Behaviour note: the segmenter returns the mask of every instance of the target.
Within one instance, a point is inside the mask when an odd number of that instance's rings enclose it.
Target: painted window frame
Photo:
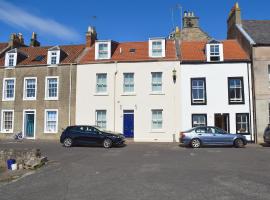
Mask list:
[[[23,96],[23,100],[31,100],[29,101],[33,100],[36,100],[37,98],[37,77],[25,77],[24,80]],[[30,79],[35,80],[35,97],[27,97],[27,80],[32,80]]]
[[[207,62],[222,62],[224,61],[224,57],[223,44],[221,43],[208,43],[210,44],[206,44],[207,60]],[[212,52],[211,50],[213,46],[217,46],[218,48],[218,55],[216,52]],[[215,57],[216,57],[220,58],[216,60],[211,59]]]
[[[250,114],[248,113],[236,113],[235,117],[236,131],[237,134],[248,135],[250,135]],[[247,117],[247,122],[246,120],[247,126],[247,130],[248,128],[247,132],[242,133],[244,132],[238,132],[238,127],[237,116],[239,115],[246,115]]]
[[[126,94],[134,94],[135,92],[135,73],[133,72],[124,72],[123,75],[123,93]],[[125,76],[127,75],[132,75],[132,78],[133,82],[125,82],[126,78]],[[133,88],[133,90],[131,91],[126,90],[127,86],[130,88]],[[129,79],[131,78],[129,77],[128,77]]]
[[[5,55],[5,67],[8,68],[14,68],[17,64],[17,53],[11,53],[7,52]],[[10,65],[10,58],[11,60],[10,56],[13,56],[13,63],[14,64]]]
[[[164,120],[163,113],[163,109],[151,109],[151,130],[154,131],[162,131],[164,126]],[[154,118],[154,114],[156,114],[153,112],[160,112],[161,114],[161,119],[159,118]],[[161,125],[161,127],[155,127],[155,123],[159,125],[160,123]]]
[[[151,92],[154,93],[162,93],[163,91],[163,72],[151,72]],[[162,75],[160,77],[160,83],[159,81],[155,82],[154,79],[155,78],[157,78],[153,76],[158,74]],[[153,89],[155,86],[160,87],[160,90],[155,90]]]
[[[107,94],[108,90],[108,77],[107,73],[96,73],[96,88],[95,90],[96,94]],[[98,77],[103,75],[105,75],[105,84],[101,83],[99,84],[98,78],[100,78]],[[99,91],[98,89],[100,85],[102,88],[105,88],[105,91]]]
[[[44,133],[47,134],[54,134],[58,133],[58,123],[59,119],[58,115],[59,117],[58,109],[45,109],[44,114]],[[56,112],[56,129],[57,130],[53,131],[48,130],[47,123],[47,112]]]
[[[191,115],[191,122],[192,128],[198,127],[207,126],[207,114],[203,113],[195,113]],[[203,125],[197,125],[199,126],[196,125],[195,127],[194,118],[195,117],[197,116],[201,116],[204,117],[205,121],[205,124],[199,123],[201,124]]]
[[[95,111],[95,125],[105,129],[107,128],[107,110],[105,109],[98,109],[96,110]],[[105,121],[103,120],[99,120],[98,117],[98,112],[104,112],[105,114]],[[104,126],[99,126],[99,123],[104,124],[106,125]]]
[[[14,129],[14,120],[15,122],[14,117],[14,110],[8,109],[5,109],[1,110],[1,133],[13,133]],[[10,129],[4,129],[4,113],[6,112],[12,112],[12,128]]]
[[[159,58],[166,57],[166,42],[165,38],[150,38],[148,43],[149,49],[149,57],[155,58]],[[153,47],[153,43],[155,43],[156,42],[160,42],[161,44],[161,54],[159,55],[154,55],[153,52],[154,48]]]
[[[13,101],[15,100],[16,92],[16,78],[5,78],[3,79],[2,96],[2,101]],[[13,96],[12,98],[7,98],[6,95],[6,81],[8,80],[12,80],[14,81]]]
[[[95,60],[103,60],[110,59],[111,57],[111,42],[110,40],[108,41],[96,41],[95,44]],[[100,57],[100,54],[99,54],[101,50],[100,49],[100,45],[105,45],[103,44],[107,45],[107,56],[105,57]]]
[[[59,84],[59,76],[46,76],[45,79],[45,100],[59,100],[59,87],[60,89]],[[49,97],[48,94],[49,96],[48,85],[48,79],[52,79],[55,78],[57,79],[57,96],[55,97]]]
[[[60,49],[58,50],[48,50],[48,54],[47,63],[49,66],[50,67],[54,67],[58,65],[59,65],[60,61]],[[52,63],[52,58],[55,58],[55,63]],[[53,55],[54,54],[56,55]]]
[[[204,77],[200,77],[196,78],[191,78],[190,81],[191,97],[191,105],[207,105],[207,98],[206,83],[206,78]],[[203,81],[204,85],[203,86],[204,93],[203,95],[203,99],[198,99],[196,103],[195,100],[197,100],[193,98],[193,81]],[[203,100],[201,101],[198,100]]]
[[[228,77],[228,101],[229,105],[233,105],[237,104],[235,105],[241,104],[245,104],[245,96],[244,85],[244,81],[243,77]],[[232,80],[233,79],[239,79],[241,82],[241,92],[242,100],[240,101],[232,101],[230,97],[230,80]]]

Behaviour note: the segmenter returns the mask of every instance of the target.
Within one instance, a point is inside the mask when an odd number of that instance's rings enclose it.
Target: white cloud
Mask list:
[[[8,24],[18,26],[30,31],[36,31],[43,34],[48,34],[52,36],[57,37],[63,40],[77,40],[80,36],[77,32],[51,19],[45,19],[31,14],[27,12],[16,6],[2,0],[0,0],[0,21],[1,21]]]

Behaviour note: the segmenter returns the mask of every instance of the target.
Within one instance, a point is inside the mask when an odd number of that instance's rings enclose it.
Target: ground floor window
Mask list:
[[[236,116],[236,132],[242,134],[249,134],[249,114],[247,113],[237,113]]]
[[[97,126],[102,128],[106,128],[107,124],[106,117],[106,110],[96,110],[96,124]]]
[[[205,126],[207,126],[207,115],[205,114],[192,114],[192,127]]]
[[[3,111],[2,112],[2,116],[1,120],[2,118],[1,122],[2,126],[1,128],[2,132],[8,133],[12,133],[13,131],[13,125],[14,111],[12,110],[5,110]]]
[[[58,110],[46,110],[45,113],[45,132],[48,133],[57,133],[58,119]]]
[[[163,119],[162,114],[163,110],[157,109],[159,110],[152,110],[152,129],[162,129],[163,125]]]

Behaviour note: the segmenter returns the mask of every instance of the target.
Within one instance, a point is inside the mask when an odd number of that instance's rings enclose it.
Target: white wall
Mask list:
[[[118,63],[96,64],[78,65],[77,68],[76,113],[76,124],[87,124],[91,125],[95,124],[95,110],[102,109],[107,110],[107,129],[123,132],[123,110],[134,110],[134,141],[146,141],[169,142],[176,140],[177,142],[180,128],[180,73],[179,62],[138,62],[136,63]],[[123,73],[130,72],[134,73],[135,90],[135,94],[130,96],[123,95]],[[152,79],[151,72],[163,72],[163,82],[162,86],[163,90],[163,95],[155,95],[151,94],[151,83]],[[108,94],[105,96],[99,96],[95,94],[96,86],[96,73],[107,73],[107,88]],[[151,130],[152,109],[163,109],[163,130],[158,132]],[[177,70],[177,79],[176,83],[173,83],[172,72],[174,68]]]
[[[180,107],[181,113],[181,123],[180,123],[182,131],[192,128],[192,114],[207,114],[207,125],[214,126],[214,113],[229,113],[230,121],[230,132],[235,134],[236,130],[236,113],[249,113],[249,117],[251,118],[250,128],[250,132],[253,133],[253,123],[252,106],[250,101],[252,101],[251,90],[251,86],[248,85],[251,80],[250,73],[250,67],[247,67],[247,63],[215,63],[211,64],[181,64],[180,77],[180,83],[181,87],[180,91],[181,95]],[[236,77],[239,76],[243,77],[244,85],[245,104],[233,105],[229,105],[228,100],[228,77]],[[197,78],[199,77],[205,77],[206,79],[207,105],[191,105],[191,90],[190,86],[191,82],[190,78]],[[247,78],[249,73],[249,79]],[[246,138],[250,139],[249,137]]]

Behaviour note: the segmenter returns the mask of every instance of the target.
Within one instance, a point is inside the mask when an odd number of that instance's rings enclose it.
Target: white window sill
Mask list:
[[[57,67],[58,67],[58,64],[49,64],[48,67],[52,68]]]
[[[14,97],[13,99],[2,99],[2,101],[15,101]]]
[[[5,66],[5,69],[11,70],[9,69],[15,69],[15,66]]]
[[[158,56],[154,56],[152,55],[149,57],[154,58],[163,58],[166,57],[162,55]]]
[[[13,130],[9,130],[3,131],[2,129],[1,133],[5,134],[9,134],[13,133]]]
[[[166,132],[162,129],[153,129],[149,132],[152,133],[164,133]]]
[[[45,98],[45,100],[50,101],[57,101],[59,99],[57,98]]]
[[[134,96],[138,95],[134,92],[125,92],[127,93],[122,93],[121,96]]]
[[[59,132],[54,132],[44,131],[44,134],[57,134]]]
[[[150,95],[165,95],[165,93],[163,92],[150,92]]]
[[[97,96],[109,96],[109,94],[107,93],[95,93],[92,95]]]
[[[37,99],[35,98],[23,98],[23,101],[35,101]]]

